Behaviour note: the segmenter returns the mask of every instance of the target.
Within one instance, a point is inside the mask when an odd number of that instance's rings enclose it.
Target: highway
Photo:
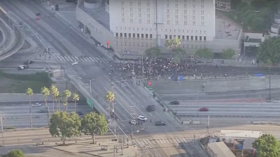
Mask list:
[[[30,126],[30,105],[28,104],[13,104],[15,105],[7,104],[1,104],[0,107],[0,116],[3,117],[3,127],[5,128],[9,127],[22,128],[29,128]],[[31,108],[32,114],[32,123],[33,127],[42,127],[47,126],[47,115],[45,107],[43,103],[42,106],[36,107],[38,106],[34,107]],[[77,112],[81,112],[84,114],[91,112],[87,105],[77,105]],[[67,110],[69,112],[74,111],[74,104],[69,104]],[[53,104],[51,103],[49,104],[48,104],[50,109],[50,113],[53,113],[52,108]],[[61,106],[61,110],[64,110],[64,106],[62,104]],[[57,109],[57,104],[55,104],[55,108]]]

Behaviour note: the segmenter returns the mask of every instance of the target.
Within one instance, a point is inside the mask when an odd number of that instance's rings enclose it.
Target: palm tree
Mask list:
[[[29,98],[30,112],[29,110],[30,114],[30,128],[32,128],[32,107],[30,98],[33,94],[33,90],[31,88],[27,88],[26,90],[26,94]]]
[[[63,103],[65,106],[65,111],[67,112],[68,98],[71,97],[71,90],[70,92],[67,88],[66,91],[65,89],[63,93],[64,103]]]
[[[76,111],[76,105],[77,107],[76,102],[79,101],[79,97],[80,98],[78,94],[76,93],[74,93],[73,96],[73,100],[75,103],[75,113]]]
[[[56,100],[56,98],[59,93],[59,92],[56,86],[52,85],[51,85],[49,89],[51,94],[53,98],[53,113],[55,109],[54,105],[55,107],[54,103]]]
[[[110,108],[109,106],[110,110],[110,117],[111,115],[111,107],[113,100],[114,102],[115,97],[113,92],[109,91],[108,91],[105,96],[105,98],[110,104]],[[114,106],[112,106],[113,110],[114,112]]]
[[[49,107],[48,108],[47,102],[47,98],[50,94],[50,91],[47,87],[43,86],[45,87],[41,88],[41,94],[44,96],[45,100],[45,105],[47,112],[48,122],[48,126],[50,124],[50,120],[49,122],[50,118]]]

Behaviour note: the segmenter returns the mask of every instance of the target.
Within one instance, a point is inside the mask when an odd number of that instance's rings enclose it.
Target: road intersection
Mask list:
[[[93,97],[98,104],[94,104],[102,107],[106,112],[110,112],[109,104],[103,99],[108,90],[115,93],[114,111],[119,118],[117,121],[123,132],[128,135],[133,134],[136,136],[144,134],[149,135],[164,133],[175,133],[179,130],[185,130],[189,131],[195,128],[206,130],[205,124],[201,128],[188,125],[180,125],[175,118],[167,112],[164,112],[151,95],[141,85],[139,86],[132,82],[136,80],[129,79],[124,76],[118,76],[112,73],[111,59],[106,58],[102,51],[86,40],[83,36],[68,25],[57,18],[56,15],[50,12],[39,3],[35,2],[26,2],[17,0],[9,2],[6,1],[1,3],[8,9],[13,12],[29,26],[46,40],[50,42],[51,54],[49,59],[54,61],[53,65],[64,66],[66,75],[73,75],[80,79],[80,86],[87,89],[88,93]],[[142,149],[144,145],[150,145],[149,151],[153,154],[157,154],[157,156],[165,156],[166,153],[161,148],[155,148],[166,144],[175,146],[183,142],[188,143],[194,141],[192,140],[193,133],[189,138],[183,137],[157,138],[153,140],[149,138],[135,139],[135,141]],[[203,104],[197,106],[193,105],[172,106],[171,109],[176,110],[178,114],[185,114],[194,116],[199,114],[196,112],[199,107],[206,106]],[[137,125],[132,128],[128,121],[140,115],[146,116],[150,121],[143,123],[143,125]],[[221,107],[213,103],[209,105],[211,116],[219,115],[226,110],[218,109]],[[87,56],[83,59],[90,60],[85,64],[71,65],[73,60],[81,58]],[[146,106],[152,104],[156,105],[156,111],[151,113],[146,112]],[[158,127],[153,124],[158,120],[166,121],[167,126],[163,127]],[[34,15],[39,12],[41,13],[41,17],[39,21],[34,21]],[[237,113],[235,108],[240,106],[228,107],[231,113]],[[25,114],[21,116],[28,116],[28,106],[22,109]],[[189,144],[187,147],[195,151],[200,152],[196,146],[193,149]],[[19,125],[26,125],[21,123],[22,121],[17,122],[7,122],[7,124],[17,123]],[[38,122],[40,125],[44,123],[40,116]],[[91,62],[95,58],[103,61]],[[250,106],[243,108],[245,114],[245,109],[249,110]],[[38,64],[39,67],[46,66],[42,64]],[[178,149],[174,152],[181,153]],[[91,94],[89,88],[93,89]],[[85,107],[85,110],[90,110],[89,108]],[[201,114],[208,115],[206,112]],[[202,115],[197,118],[203,118]],[[200,89],[200,85],[196,88]],[[8,115],[8,111],[4,113]]]

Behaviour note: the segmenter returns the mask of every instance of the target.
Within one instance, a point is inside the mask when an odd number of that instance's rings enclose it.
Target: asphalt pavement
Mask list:
[[[29,128],[30,126],[30,105],[28,104],[17,104],[13,105],[9,104],[5,105],[6,104],[1,104],[0,109],[0,115],[3,119],[3,126],[4,128],[8,127],[23,128]],[[47,126],[47,116],[46,109],[43,103],[41,106],[31,107],[32,115],[32,126],[36,128],[37,127],[42,127]],[[87,105],[77,105],[77,112],[81,112],[84,114],[88,113],[91,111]],[[67,111],[70,112],[75,111],[75,109],[74,104],[69,103],[71,104],[68,104]],[[53,104],[49,103],[50,112],[52,115],[53,111]],[[64,110],[65,108],[62,104],[61,106],[61,110]],[[55,110],[59,108],[55,105]]]

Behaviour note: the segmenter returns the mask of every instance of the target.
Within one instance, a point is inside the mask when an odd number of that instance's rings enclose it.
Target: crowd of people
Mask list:
[[[197,60],[189,59],[182,59],[179,63],[175,61],[174,62],[174,58],[158,58],[154,59],[144,58],[143,60],[126,62],[125,61],[121,63],[116,63],[115,69],[116,67],[117,69],[125,74],[129,74],[133,76],[140,77],[144,76],[146,78],[150,79],[162,77],[171,79],[176,78],[181,75],[182,76],[195,76],[198,71],[198,64],[197,66],[198,61]]]

